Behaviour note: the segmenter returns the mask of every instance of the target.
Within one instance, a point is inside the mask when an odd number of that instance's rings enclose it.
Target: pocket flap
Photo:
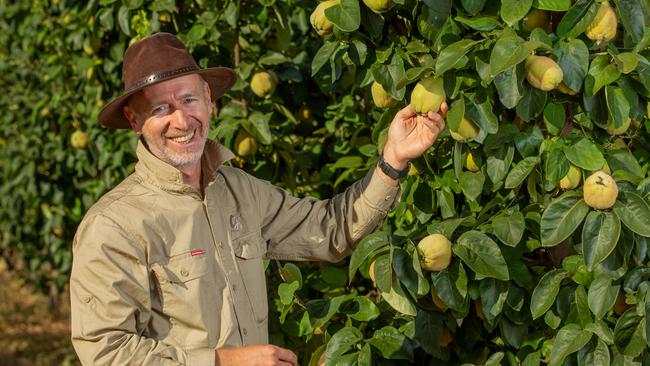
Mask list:
[[[266,254],[266,243],[261,236],[260,232],[252,232],[234,240],[233,241],[233,248],[236,256],[243,259],[250,259],[262,257]]]
[[[152,263],[152,269],[161,281],[163,280],[168,282],[177,283],[183,283],[205,275],[208,271],[207,254],[192,256],[191,252],[181,254],[170,257],[167,263]]]

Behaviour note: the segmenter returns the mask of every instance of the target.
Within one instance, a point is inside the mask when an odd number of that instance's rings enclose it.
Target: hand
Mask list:
[[[416,114],[409,105],[398,112],[391,123],[388,133],[387,141],[384,147],[383,154],[385,161],[396,169],[400,170],[404,169],[409,161],[422,155],[433,143],[439,134],[445,127],[445,123],[444,118],[448,109],[446,102],[442,102],[439,113],[435,113],[430,111],[426,117]]]
[[[251,366],[297,366],[297,357],[292,351],[273,345],[252,345],[235,348],[221,348],[216,350],[216,365],[221,366],[240,366],[244,365]]]

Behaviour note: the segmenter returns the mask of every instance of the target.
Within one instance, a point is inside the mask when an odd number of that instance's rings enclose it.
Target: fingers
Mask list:
[[[297,356],[291,351],[290,350],[279,347],[278,346],[276,351],[278,359],[282,362],[280,363],[284,362],[288,365],[296,366],[298,361]]]
[[[401,119],[405,120],[413,117],[417,115],[412,109],[409,103],[408,105],[396,113],[395,118],[396,119]]]

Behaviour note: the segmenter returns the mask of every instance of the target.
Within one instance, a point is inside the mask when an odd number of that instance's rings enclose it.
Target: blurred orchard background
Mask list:
[[[349,0],[318,2],[311,0],[54,0],[0,1],[0,222],[0,364],[23,365],[77,364],[69,339],[67,283],[72,259],[70,245],[77,226],[89,206],[134,170],[136,134],[102,129],[96,120],[103,103],[121,93],[122,54],[130,43],[159,30],[176,34],[188,45],[201,67],[228,66],[235,69],[240,80],[215,106],[215,121],[209,135],[239,154],[234,164],[299,196],[331,197],[365,174],[374,164],[396,110],[443,93],[449,105],[448,128],[402,182],[401,200],[379,231],[362,241],[352,257],[339,263],[267,263],[271,342],[295,350],[302,365],[650,365],[650,268],[647,263],[650,232],[650,105],[650,5],[647,0]],[[452,257],[433,268],[419,265],[432,254],[415,248],[422,238],[439,233],[431,251]],[[586,179],[599,170],[602,177],[596,183]]]

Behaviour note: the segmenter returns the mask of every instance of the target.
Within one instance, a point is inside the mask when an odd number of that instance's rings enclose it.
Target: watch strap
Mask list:
[[[407,165],[403,170],[397,170],[384,160],[383,155],[384,154],[380,154],[377,163],[382,172],[392,179],[398,180],[406,176],[408,173],[410,166],[410,161]]]

